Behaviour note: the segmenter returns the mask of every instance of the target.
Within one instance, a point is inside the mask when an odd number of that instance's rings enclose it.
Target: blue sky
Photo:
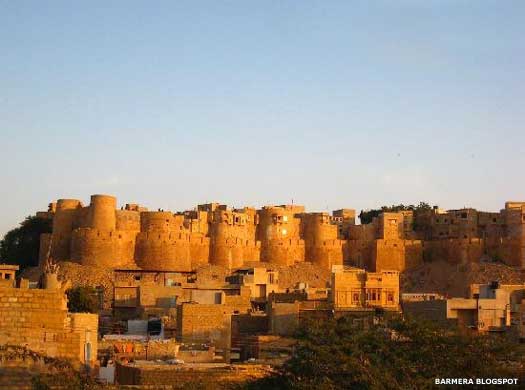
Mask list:
[[[360,209],[401,202],[414,203],[423,200],[449,209],[467,206],[498,211],[508,199],[525,200],[525,22],[525,1],[401,0],[365,1],[92,1],[88,2],[0,0],[0,202],[1,206],[0,235],[53,199],[71,197],[88,201],[90,193],[116,194],[120,203],[137,202],[149,207],[180,210],[211,200],[235,206],[295,202],[315,211],[345,207]]]

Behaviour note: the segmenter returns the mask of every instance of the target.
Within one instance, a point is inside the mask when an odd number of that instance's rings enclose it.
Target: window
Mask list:
[[[353,296],[353,302],[359,302],[359,293],[354,293]]]
[[[467,218],[467,214],[468,213],[464,212],[462,213],[461,214],[461,218],[466,219]]]
[[[288,218],[285,214],[283,217],[283,221],[286,222],[288,221]]]
[[[5,275],[5,279],[8,280],[12,279],[11,278],[11,274],[7,273]]]
[[[282,229],[282,231],[281,231],[283,236],[285,236],[287,234],[287,230],[286,229]]]
[[[387,300],[388,302],[392,302],[394,301],[394,297],[393,293],[388,293],[387,296]]]

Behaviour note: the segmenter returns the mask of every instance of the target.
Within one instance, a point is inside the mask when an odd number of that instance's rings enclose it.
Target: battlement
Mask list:
[[[369,224],[355,226],[355,209],[339,209],[330,214],[325,212],[305,212],[304,206],[298,205],[265,206],[257,210],[251,207],[233,208],[217,203],[208,203],[187,211],[149,211],[135,203],[129,203],[118,209],[116,197],[101,194],[91,196],[89,206],[84,206],[78,199],[61,199],[51,203],[47,211],[37,214],[43,218],[53,218],[53,232],[41,236],[41,259],[49,254],[55,260],[70,260],[85,264],[114,268],[135,264],[146,269],[159,269],[158,263],[165,269],[189,269],[208,263],[237,267],[249,261],[259,261],[287,265],[308,261],[326,267],[347,263],[380,270],[386,267],[400,270],[420,264],[423,258],[445,258],[451,261],[479,261],[479,257],[487,255],[501,259],[509,264],[525,265],[525,202],[507,202],[501,212],[484,212],[469,208],[443,211],[436,208],[419,212],[408,210],[382,213]]]
[[[103,239],[114,239],[118,240],[123,239],[129,239],[129,233],[124,231],[112,230],[104,230],[89,228],[78,228],[73,231],[74,236],[78,238],[86,238],[90,239],[94,238]]]
[[[236,237],[231,237],[229,238],[211,238],[210,241],[213,244],[229,244],[239,246],[243,246],[250,247],[248,246],[260,247],[261,245],[260,241],[245,239],[240,238]]]
[[[133,232],[110,230],[103,230],[87,228],[79,228],[73,231],[71,239],[71,260],[79,263],[85,265],[115,268],[125,266],[133,263],[133,256],[135,245],[135,233]]]
[[[158,241],[167,242],[174,241],[172,242],[181,241],[185,241],[190,242],[190,236],[189,232],[184,231],[182,232],[142,232],[138,233],[136,237],[137,241],[141,240],[150,241]]]
[[[155,231],[160,232],[169,232],[184,229],[184,215],[176,215],[170,212],[160,211],[154,212],[152,211],[140,212],[140,228],[141,232]]]

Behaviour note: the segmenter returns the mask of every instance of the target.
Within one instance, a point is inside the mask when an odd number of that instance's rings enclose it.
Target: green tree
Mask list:
[[[253,383],[248,387],[255,388],[309,389],[424,389],[433,387],[435,378],[488,378],[519,377],[519,367],[523,367],[523,354],[518,351],[516,345],[511,343],[504,338],[495,336],[469,336],[452,329],[440,328],[432,324],[411,321],[394,323],[388,328],[377,326],[364,330],[356,328],[350,319],[343,318],[319,324],[310,323],[303,326],[297,334],[297,343],[292,357],[284,366],[279,374]]]
[[[28,216],[20,225],[20,226],[9,231],[0,242],[0,260],[10,264],[14,264],[19,265],[21,269],[30,266],[38,266],[40,243],[40,235],[44,233],[51,233],[52,227],[52,220],[41,218],[34,216]]]
[[[84,286],[80,286],[69,289],[66,293],[68,298],[68,311],[72,312],[81,313],[97,313],[99,308],[99,301],[98,294],[96,288]]]

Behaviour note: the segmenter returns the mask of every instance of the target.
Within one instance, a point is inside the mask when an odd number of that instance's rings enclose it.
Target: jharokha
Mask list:
[[[484,212],[469,208],[445,211],[436,208],[422,211],[385,212],[368,224],[355,225],[355,211],[351,209],[336,210],[330,214],[323,212],[309,213],[300,205],[266,206],[258,210],[248,207],[234,209],[215,203],[200,205],[193,210],[184,212],[150,211],[136,204],[128,204],[118,209],[116,197],[105,195],[92,195],[89,206],[84,206],[79,200],[61,199],[50,204],[48,211],[37,213],[40,217],[52,219],[52,233],[41,236],[41,262],[49,255],[56,261],[68,260],[85,265],[113,268],[139,267],[144,270],[189,271],[207,263],[236,269],[249,262],[265,262],[282,265],[290,265],[305,261],[330,269],[335,265],[353,265],[373,271],[392,270],[402,271],[417,266],[425,260],[444,259],[454,262],[477,262],[485,256],[498,259],[510,265],[525,267],[525,202],[507,202],[501,212]]]

